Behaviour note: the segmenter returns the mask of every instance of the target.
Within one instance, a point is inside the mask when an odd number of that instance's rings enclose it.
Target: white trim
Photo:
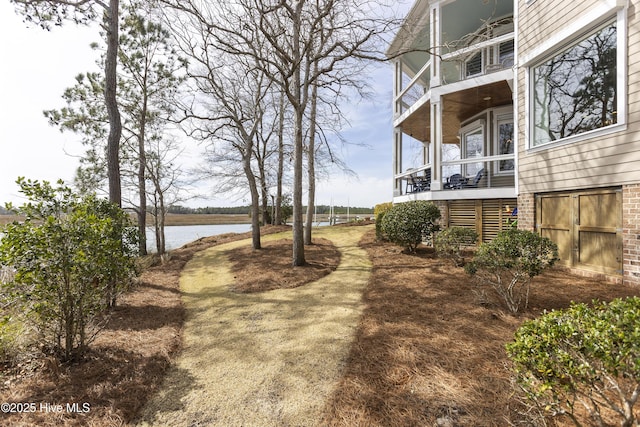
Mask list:
[[[446,200],[467,200],[517,198],[516,189],[513,187],[503,187],[501,188],[479,189],[463,189],[455,190],[433,191],[429,191],[407,194],[409,195],[395,196],[392,203],[402,203],[417,200],[437,201]]]
[[[519,176],[518,172],[519,168],[519,131],[518,127],[519,117],[519,94],[520,90],[518,61],[519,55],[519,33],[518,29],[519,21],[519,1],[514,1],[514,29],[516,29],[514,37],[514,58],[513,83],[511,84],[512,94],[512,103],[514,119],[514,183],[516,198],[519,194]],[[531,0],[530,3],[532,3],[536,0]],[[525,119],[525,125],[528,120]]]
[[[471,164],[482,163],[481,159],[485,157],[487,141],[486,134],[487,136],[486,119],[479,119],[467,124],[461,128],[459,133],[460,137],[460,159],[466,161],[462,163],[461,171],[463,176],[468,177],[475,176],[478,171],[469,174],[467,168],[463,165]],[[481,157],[467,157],[467,143],[466,136],[470,134],[475,134],[480,130],[481,144]],[[485,171],[486,174],[489,171]]]
[[[626,0],[603,0],[593,9],[572,23],[565,26],[527,54],[523,56],[519,62],[519,66],[524,67],[528,67],[558,50],[560,46],[589,31],[589,29],[604,23],[612,17],[615,12],[619,12],[626,7]]]
[[[562,146],[576,143],[624,131],[628,128],[626,123],[618,123],[609,126],[596,129],[561,139],[536,146],[531,146],[526,149],[526,153],[532,153]]]
[[[525,122],[524,126],[525,138],[525,150],[529,153],[551,148],[613,133],[626,129],[627,115],[627,17],[626,9],[619,5],[622,0],[606,0],[606,12],[600,12],[604,9],[604,4],[584,16],[591,17],[591,22],[587,23],[584,17],[578,20],[580,33],[576,32],[577,24],[572,25],[557,34],[571,33],[565,39],[561,40],[554,40],[553,46],[549,47],[546,42],[538,49],[526,56],[520,66],[525,68]],[[618,95],[617,102],[617,122],[611,125],[534,146],[532,139],[533,90],[533,83],[531,78],[532,68],[540,62],[552,57],[556,52],[552,48],[560,50],[570,46],[591,35],[601,26],[605,25],[611,21],[616,21],[616,90]],[[609,14],[616,10],[615,15]],[[538,53],[539,49],[544,53]]]
[[[493,110],[492,125],[493,131],[492,140],[493,153],[498,156],[502,155],[499,151],[499,145],[498,143],[500,134],[499,129],[499,125],[502,123],[511,123],[513,126],[512,147],[514,152],[509,154],[514,156],[517,149],[515,137],[517,130],[514,119],[514,108],[499,108]],[[515,160],[514,163],[514,168],[510,170],[500,171],[500,160],[493,163],[493,175],[498,176],[507,176],[514,175],[515,169]]]

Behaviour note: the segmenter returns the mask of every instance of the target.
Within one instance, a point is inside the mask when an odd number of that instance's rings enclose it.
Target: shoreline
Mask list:
[[[220,225],[243,224],[251,224],[251,217],[247,214],[167,214],[166,219],[165,226],[181,226],[204,225]],[[0,227],[5,225],[14,221],[19,221],[25,218],[17,215],[0,215]],[[373,214],[353,214],[348,216],[350,220],[358,218],[366,218],[373,217]],[[328,222],[329,214],[318,214],[317,219],[313,222]],[[342,223],[347,219],[347,215],[341,214],[337,216]],[[147,226],[153,225],[153,217],[147,216]],[[132,214],[132,219],[135,224],[135,216]]]

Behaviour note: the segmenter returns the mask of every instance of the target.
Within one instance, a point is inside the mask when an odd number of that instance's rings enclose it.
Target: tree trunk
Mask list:
[[[274,225],[281,225],[283,222],[281,204],[282,206],[282,192],[284,164],[284,134],[285,108],[284,95],[281,95],[279,109],[278,142],[278,154],[277,177],[276,176],[277,184],[275,203],[275,213],[273,221]]]
[[[145,136],[146,124],[147,106],[148,100],[146,91],[143,97],[143,104],[141,114],[139,127],[138,142],[138,189],[139,199],[138,220],[139,242],[139,255],[147,255],[146,228],[147,202],[146,185],[146,175],[145,177],[146,167]]]
[[[317,84],[313,84],[311,96],[311,105],[309,129],[309,142],[307,150],[308,162],[308,196],[306,222],[304,233],[304,245],[312,245],[312,235],[313,215],[315,208],[315,145],[316,124],[317,110]],[[318,63],[314,61],[314,76],[318,71]]]
[[[261,209],[262,213],[261,218],[261,225],[266,225],[271,223],[271,215],[269,211],[268,202],[269,197],[267,185],[267,179],[265,171],[265,153],[262,153],[261,159],[258,163],[259,171],[259,177],[261,197]]]
[[[118,19],[119,15],[119,0],[109,0],[109,7],[106,12],[107,40],[107,49],[105,63],[105,100],[109,121],[109,132],[107,144],[107,170],[109,189],[109,200],[118,206],[122,206],[121,197],[121,186],[119,156],[119,149],[122,127],[116,95],[117,85],[117,58],[119,42],[119,23]]]
[[[293,30],[292,39],[293,44],[292,51],[295,59],[292,79],[293,95],[291,101],[294,111],[295,116],[294,123],[294,144],[293,155],[294,159],[293,202],[293,239],[292,262],[293,266],[301,266],[305,264],[302,211],[302,186],[303,164],[303,125],[305,105],[303,102],[302,79],[300,44],[301,13],[304,2],[299,0],[295,8],[295,19],[293,23]]]
[[[163,194],[160,190],[158,195],[159,201],[159,207],[157,215],[158,220],[158,224],[157,229],[158,253],[161,255],[165,253],[166,251],[165,226],[166,212],[164,198]]]
[[[255,176],[251,168],[251,163],[252,151],[251,144],[246,141],[245,142],[248,146],[243,154],[243,168],[248,181],[251,197],[251,209],[252,231],[252,245],[253,249],[261,249],[260,228],[260,211],[259,194],[256,181]]]

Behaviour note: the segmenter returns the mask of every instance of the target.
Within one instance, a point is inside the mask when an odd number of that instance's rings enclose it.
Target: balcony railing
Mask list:
[[[395,176],[400,193],[395,196],[429,192],[450,192],[447,198],[455,199],[457,190],[475,190],[503,188],[515,188],[514,169],[514,154],[509,154],[443,161],[440,174],[443,178],[440,184],[441,190],[434,190],[431,185],[432,165],[426,164],[417,168],[410,169]]]
[[[442,55],[440,58],[434,57],[435,61],[441,61],[442,67],[441,84],[445,85],[511,68],[514,63],[514,32],[491,38]],[[430,88],[431,83],[430,79],[432,60],[428,60],[407,84],[403,84],[408,77],[400,69],[397,73],[396,78],[402,81],[401,88],[394,99],[395,105],[395,114],[400,115],[407,111],[410,107],[417,103]]]
[[[442,55],[442,84],[449,84],[475,77],[492,73],[512,68],[514,64],[514,32],[505,34],[482,41]]]
[[[397,95],[395,100],[396,106],[395,110],[396,114],[402,114],[413,105],[428,91],[430,82],[430,70],[432,61],[430,59],[415,75],[402,89]],[[407,74],[400,73],[396,78],[402,79],[403,83]]]

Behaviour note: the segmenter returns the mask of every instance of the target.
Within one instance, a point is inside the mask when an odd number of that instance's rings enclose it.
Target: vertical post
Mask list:
[[[394,177],[402,172],[402,133],[401,128],[397,127],[394,130],[393,154],[392,152],[393,160],[393,173]],[[394,197],[402,195],[402,180],[398,179],[394,179],[394,188],[393,193]]]
[[[431,190],[437,191],[442,189],[442,183],[443,181],[441,163],[442,165],[442,149],[443,145],[442,130],[442,102],[440,96],[435,96],[431,102],[431,119],[430,136],[431,140],[429,146],[429,155],[432,167],[432,181]]]
[[[431,78],[430,87],[441,86],[441,61],[440,57],[441,35],[441,11],[439,3],[431,6],[430,11],[430,49],[432,53],[432,63],[430,68],[431,72]]]

